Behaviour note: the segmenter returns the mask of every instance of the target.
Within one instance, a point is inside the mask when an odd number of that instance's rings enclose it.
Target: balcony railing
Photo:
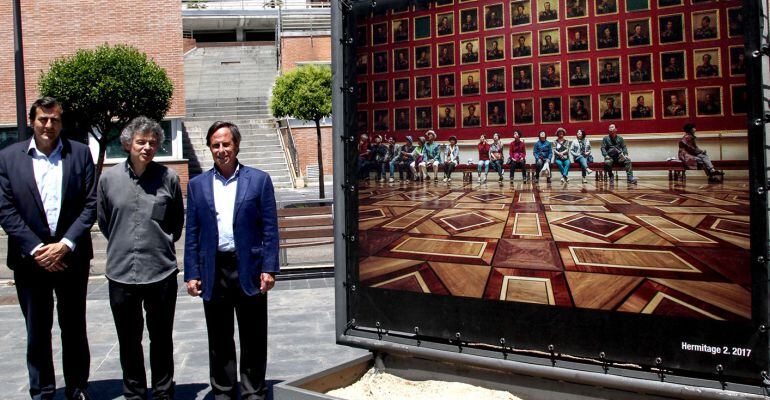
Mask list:
[[[182,10],[253,10],[274,9],[278,8],[291,10],[294,9],[298,10],[303,9],[319,9],[330,8],[331,4],[330,1],[324,0],[182,0]]]

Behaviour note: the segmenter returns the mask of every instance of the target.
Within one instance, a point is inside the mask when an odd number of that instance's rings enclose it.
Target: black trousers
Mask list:
[[[215,281],[211,299],[203,302],[208,333],[210,378],[214,398],[218,400],[237,399],[237,377],[236,352],[234,340],[234,313],[237,318],[241,352],[240,357],[240,388],[241,398],[245,400],[265,399],[267,394],[265,379],[267,356],[267,294],[248,296],[241,289],[235,256],[218,252],[216,261],[217,265]]]
[[[174,388],[174,369],[172,333],[178,286],[175,273],[161,281],[149,284],[126,284],[109,281],[109,297],[120,348],[120,360],[123,373],[123,392],[127,400],[147,400],[147,388],[142,341],[144,326],[143,307],[146,314],[146,319],[150,342],[150,360],[153,399],[173,398]]]
[[[65,382],[65,395],[70,399],[76,390],[86,390],[89,376],[90,354],[86,331],[86,300],[89,265],[71,262],[68,269],[58,272],[47,272],[37,266],[20,266],[14,272],[14,276],[19,303],[25,320],[27,333],[27,366],[29,375],[30,393],[32,399],[53,399],[56,387],[52,350],[52,335],[54,299],[55,294],[59,325],[61,332],[63,373]]]

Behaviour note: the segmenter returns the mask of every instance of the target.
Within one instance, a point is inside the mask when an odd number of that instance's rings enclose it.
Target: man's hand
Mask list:
[[[199,280],[191,280],[187,281],[187,291],[190,296],[195,297],[199,296],[202,292],[201,287],[201,281]]]
[[[65,243],[52,243],[43,246],[35,252],[34,259],[36,263],[48,271],[60,271],[66,268],[66,264],[62,262],[62,258],[71,250]]]
[[[274,287],[275,281],[274,274],[272,273],[261,273],[260,280],[261,280],[260,289],[261,293],[266,293]]]

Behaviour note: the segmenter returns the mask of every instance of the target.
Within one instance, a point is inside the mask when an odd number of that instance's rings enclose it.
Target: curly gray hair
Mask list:
[[[160,124],[154,120],[144,116],[140,116],[131,120],[122,130],[120,136],[120,140],[122,144],[126,145],[130,144],[134,136],[139,133],[151,133],[155,136],[159,146],[162,146],[165,139],[165,133]]]

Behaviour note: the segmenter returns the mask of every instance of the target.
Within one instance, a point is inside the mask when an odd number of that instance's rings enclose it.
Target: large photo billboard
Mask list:
[[[357,208],[348,216],[358,223],[357,258],[348,268],[356,289],[350,293],[350,316],[359,326],[418,334],[422,339],[552,358],[567,358],[684,376],[757,384],[767,367],[767,294],[765,264],[756,257],[767,253],[766,228],[765,201],[756,193],[757,172],[764,178],[764,159],[751,149],[747,125],[748,103],[745,39],[746,11],[740,1],[654,0],[575,0],[471,1],[452,0],[376,7],[356,16],[354,52],[355,100],[347,112],[354,113],[357,150],[348,165],[358,182]],[[564,139],[555,133],[564,127]]]

